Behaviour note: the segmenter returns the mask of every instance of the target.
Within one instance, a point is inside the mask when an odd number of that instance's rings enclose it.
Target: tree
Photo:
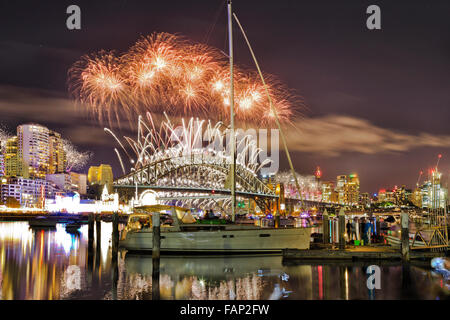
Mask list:
[[[9,208],[20,208],[20,203],[16,198],[12,197],[10,197],[10,196],[6,198],[6,206]]]

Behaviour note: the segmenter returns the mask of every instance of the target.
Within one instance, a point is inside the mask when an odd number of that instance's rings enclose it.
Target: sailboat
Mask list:
[[[236,181],[235,177],[236,159],[236,151],[234,117],[234,93],[233,62],[232,11],[231,0],[227,2],[228,12],[229,53],[230,65],[230,76],[231,150],[232,160],[230,166],[232,223],[209,225],[196,223],[195,218],[190,214],[190,210],[179,207],[162,205],[152,205],[140,207],[140,213],[130,215],[127,225],[122,233],[119,245],[129,251],[153,251],[153,236],[152,227],[154,215],[159,222],[159,215],[169,212],[173,221],[172,225],[166,224],[161,224],[161,239],[160,252],[197,253],[205,252],[228,253],[264,253],[271,252],[280,253],[284,249],[309,249],[311,238],[311,227],[291,228],[274,228],[235,223],[236,201]],[[265,83],[255,58],[256,65],[261,76],[261,80]],[[254,59],[253,52],[244,33],[244,35]],[[300,189],[293,169],[294,176],[298,190]],[[286,152],[292,170],[292,164],[288,152]],[[278,120],[275,109],[273,110],[278,125]],[[285,148],[287,148],[284,139],[282,135]]]

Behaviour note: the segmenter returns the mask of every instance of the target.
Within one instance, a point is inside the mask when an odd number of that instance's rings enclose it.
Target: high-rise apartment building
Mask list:
[[[344,191],[345,197],[344,195],[345,200],[345,204],[351,204],[353,205],[358,203],[359,201],[359,191],[360,185],[359,178],[357,174],[350,174],[344,188],[345,192]]]
[[[334,190],[334,183],[331,181],[325,181],[321,183],[322,199],[323,202],[330,203],[332,202],[332,194]]]
[[[4,176],[5,174],[4,158],[4,155],[2,154],[0,154],[0,176]]]
[[[447,189],[441,186],[441,173],[436,170],[433,170],[428,180],[424,183],[420,189],[422,190],[422,207],[432,209],[445,208],[447,204],[448,193]]]
[[[36,124],[25,124],[17,127],[19,158],[28,166],[30,177],[35,178],[45,178],[46,173],[49,173],[50,163],[50,153],[49,136],[50,130],[43,126]]]
[[[337,201],[339,204],[356,205],[359,201],[359,189],[360,185],[359,178],[357,174],[352,174],[348,175],[341,175],[337,176],[336,187],[335,191],[337,197]]]
[[[61,136],[59,133],[54,132],[43,126],[38,124],[25,124],[17,127],[17,137],[18,157],[25,165],[28,168],[30,177],[33,178],[45,179],[45,175],[48,174],[63,173],[65,168],[65,163],[66,159]]]
[[[4,176],[14,177],[17,176],[21,176],[27,178],[29,177],[28,167],[24,163],[20,157],[18,147],[18,139],[16,136],[10,138],[7,140],[3,156],[4,158]]]
[[[63,173],[65,171],[66,157],[63,146],[63,142],[60,134],[56,132],[50,131],[49,134],[49,169],[48,173],[51,174]]]
[[[345,204],[345,187],[347,183],[347,176],[345,175],[339,175],[338,177],[337,175],[336,190],[336,191],[338,199],[338,203],[343,204]]]

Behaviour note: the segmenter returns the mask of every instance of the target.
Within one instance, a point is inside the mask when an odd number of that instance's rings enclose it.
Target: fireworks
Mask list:
[[[167,160],[177,163],[179,169],[175,172],[176,176],[170,175],[164,176],[152,182],[160,186],[182,186],[197,189],[209,188],[215,190],[223,189],[227,178],[223,173],[215,169],[211,165],[219,163],[228,163],[232,160],[229,152],[230,148],[229,129],[225,128],[222,122],[218,122],[214,125],[209,121],[191,118],[186,122],[183,118],[179,126],[172,123],[168,117],[159,123],[159,127],[155,127],[155,122],[150,113],[147,113],[147,120],[140,116],[138,120],[136,140],[125,136],[122,141],[109,128],[104,130],[112,135],[120,147],[119,149],[114,149],[118,157],[124,174],[138,170],[151,164],[162,163]],[[259,156],[261,149],[257,147],[256,141],[252,136],[238,131],[236,137],[236,147],[237,151],[236,158],[237,170],[244,171],[252,176],[256,176],[260,169],[271,163],[269,159],[259,162]],[[195,199],[187,202],[193,205],[197,205],[203,208],[215,205],[215,199]],[[167,194],[160,192],[160,196],[184,195],[181,193],[171,192]],[[236,190],[245,191],[245,187],[237,183]],[[223,207],[230,206],[229,196],[224,202]],[[200,160],[207,165],[198,166]]]
[[[321,201],[321,184],[317,181],[316,177],[312,175],[306,176],[302,176],[297,173],[298,180],[300,187],[302,195],[301,199],[306,200],[317,201]],[[300,199],[299,194],[295,185],[294,179],[292,173],[287,171],[285,172],[280,172],[275,175],[274,180],[279,183],[283,183],[285,188],[285,198],[295,198]]]
[[[145,112],[160,113],[164,112],[171,115],[192,115],[224,120],[229,119],[229,86],[230,78],[228,60],[219,50],[205,45],[191,42],[179,36],[166,33],[155,33],[141,39],[125,53],[117,55],[113,52],[100,51],[99,53],[84,56],[69,69],[69,91],[79,102],[86,104],[101,122],[106,117],[110,123],[113,118],[118,119],[123,114],[130,120],[137,114],[145,114]],[[248,122],[257,122],[261,124],[270,124],[275,120],[264,88],[256,72],[235,67],[235,109],[236,119]],[[269,92],[281,121],[288,122],[294,113],[293,106],[297,101],[295,96],[280,82],[274,76],[266,75],[268,82]]]
[[[119,159],[124,174],[133,170],[137,170],[149,164],[175,158],[182,156],[189,156],[197,154],[205,154],[213,157],[222,158],[227,161],[230,161],[229,148],[229,130],[219,121],[214,125],[209,121],[202,120],[192,118],[187,122],[182,118],[181,125],[177,126],[172,123],[168,117],[160,123],[159,128],[156,128],[155,123],[151,114],[147,112],[147,122],[141,115],[138,120],[138,126],[137,139],[133,139],[129,137],[124,137],[125,144],[109,129],[105,127],[105,131],[111,134],[119,145],[122,154],[116,149],[114,149]],[[267,159],[260,163],[258,159],[261,149],[257,147],[256,141],[252,136],[236,131],[236,163],[255,174],[263,167],[270,164],[271,160]],[[131,165],[132,169],[125,168],[125,165]],[[125,156],[125,162],[121,156]]]
[[[62,139],[63,147],[64,151],[66,155],[66,172],[69,172],[74,169],[82,169],[87,163],[92,156],[92,152],[81,152],[77,150],[73,144],[69,141],[65,139]]]
[[[1,128],[0,129],[0,150],[2,150],[6,147],[6,143],[8,139],[12,137],[12,135],[10,134],[5,130]]]

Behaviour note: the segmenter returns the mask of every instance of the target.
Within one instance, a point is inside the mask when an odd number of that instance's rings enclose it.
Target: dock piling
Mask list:
[[[410,257],[409,236],[409,217],[408,213],[402,211],[401,216],[401,247],[402,259],[405,261],[410,261]]]
[[[159,259],[160,257],[160,213],[158,212],[154,212],[152,216],[153,237],[153,241],[152,258],[155,259]]]
[[[323,222],[322,226],[323,238],[323,243],[326,244],[330,243],[330,236],[329,223],[329,219],[327,210],[325,209],[322,216]]]
[[[340,250],[344,250],[345,248],[345,229],[346,231],[345,222],[345,212],[343,208],[342,207],[339,213],[339,228],[338,226],[339,232],[339,248]]]
[[[160,243],[161,239],[160,234],[160,212],[154,212],[152,216],[153,237],[152,260],[153,265],[152,266],[152,300],[159,300],[160,298],[160,256]]]
[[[101,225],[100,214],[96,214],[98,215],[95,215],[95,221],[96,223],[95,227],[96,231],[96,246],[95,261],[95,265],[96,269],[99,269],[100,264],[101,248]]]
[[[114,212],[112,216],[112,257],[113,261],[117,260],[117,255],[118,249],[119,239],[118,220],[119,222],[118,213],[116,212]]]
[[[100,214],[98,214],[95,216],[96,226],[95,225],[96,233],[96,245],[98,249],[100,247],[101,233],[101,218]]]
[[[94,234],[94,217],[93,213],[89,213],[88,218],[88,250],[93,250]]]

